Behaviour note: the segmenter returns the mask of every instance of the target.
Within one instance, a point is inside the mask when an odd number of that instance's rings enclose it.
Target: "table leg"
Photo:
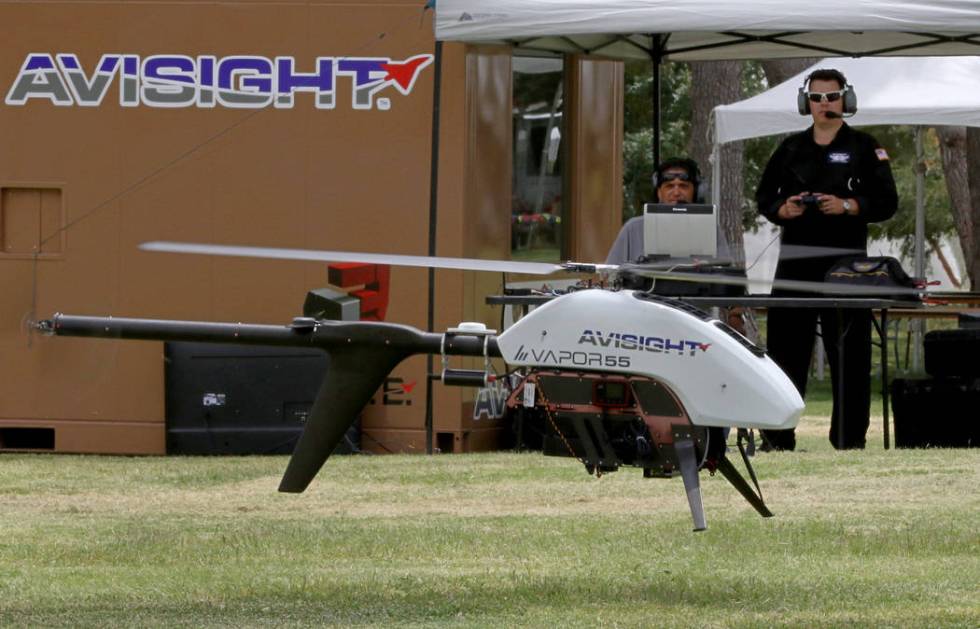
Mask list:
[[[842,450],[844,445],[844,339],[846,332],[844,328],[843,311],[839,306],[836,310],[837,338],[836,342],[837,346],[837,381],[834,388],[834,402],[833,407],[836,412],[837,440],[837,449]]]
[[[888,341],[887,326],[887,308],[881,308],[881,330],[878,332],[885,331],[881,336],[881,353],[882,367],[881,372],[882,376],[881,387],[883,410],[883,429],[884,449],[888,451],[890,442],[889,425],[889,403],[888,370],[888,358],[887,345]]]

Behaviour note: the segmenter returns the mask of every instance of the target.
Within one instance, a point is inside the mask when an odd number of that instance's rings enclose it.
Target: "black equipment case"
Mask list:
[[[292,452],[302,430],[328,366],[327,354],[317,349],[228,345],[208,343],[168,342],[165,346],[166,450],[168,454],[288,454]],[[333,454],[349,453],[360,448],[359,420],[352,426]]]
[[[892,380],[891,391],[894,412],[895,444],[899,448],[922,447],[980,447],[980,378],[972,378],[898,379]]]
[[[929,331],[924,338],[925,371],[935,377],[980,377],[980,328],[966,328]]]

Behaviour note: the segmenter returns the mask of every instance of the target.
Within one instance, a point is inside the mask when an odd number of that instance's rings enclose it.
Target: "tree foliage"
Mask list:
[[[652,99],[653,74],[650,62],[630,61],[625,64],[625,78],[623,216],[624,220],[640,214],[644,203],[649,202],[655,198],[651,177],[654,168],[652,148]],[[683,154],[690,132],[690,70],[686,63],[667,63],[662,66],[661,83],[662,112],[661,155],[665,157]]]
[[[903,126],[878,126],[863,129],[875,137],[888,151],[899,197],[899,210],[891,220],[871,225],[869,231],[872,238],[886,238],[901,241],[903,254],[912,255],[914,244],[916,197],[916,159],[914,135],[915,127]],[[923,140],[925,176],[925,233],[928,240],[937,240],[954,233],[954,225],[944,179],[937,138],[934,132],[930,129],[923,131]]]

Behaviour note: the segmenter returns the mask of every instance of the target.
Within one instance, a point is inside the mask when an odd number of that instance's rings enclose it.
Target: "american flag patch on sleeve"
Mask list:
[[[879,148],[874,151],[879,161],[888,161],[889,157],[886,150],[883,148]]]

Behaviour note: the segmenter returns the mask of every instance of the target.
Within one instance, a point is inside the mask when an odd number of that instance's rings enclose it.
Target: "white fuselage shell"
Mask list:
[[[768,356],[756,354],[716,324],[669,305],[639,298],[633,292],[594,289],[575,292],[559,297],[529,313],[497,338],[504,360],[511,366],[633,374],[653,377],[663,382],[677,395],[694,424],[705,426],[786,429],[795,427],[804,408],[803,400],[788,377]]]

